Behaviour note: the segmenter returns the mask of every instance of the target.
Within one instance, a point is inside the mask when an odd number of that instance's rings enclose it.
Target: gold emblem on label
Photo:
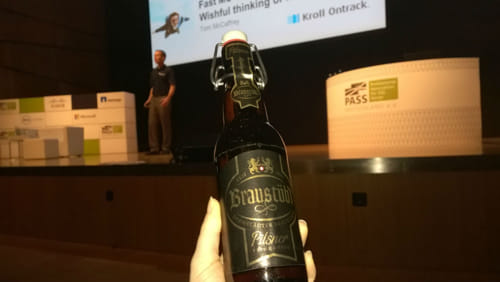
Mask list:
[[[271,159],[262,157],[258,157],[256,158],[252,158],[248,161],[248,165],[249,173],[253,175],[262,173],[267,174],[272,174],[274,171]]]

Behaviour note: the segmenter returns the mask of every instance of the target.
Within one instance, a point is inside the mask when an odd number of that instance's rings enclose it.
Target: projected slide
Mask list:
[[[222,35],[229,30],[237,29],[246,32],[250,42],[255,44],[261,49],[265,49],[365,31],[383,28],[386,26],[385,0],[196,0],[192,1],[182,0],[150,0],[150,15],[152,50],[161,49],[167,51],[167,65],[173,65],[198,61],[212,58],[214,45],[221,40]]]

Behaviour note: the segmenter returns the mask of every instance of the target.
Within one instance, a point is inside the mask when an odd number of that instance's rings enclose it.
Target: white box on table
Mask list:
[[[58,139],[42,139],[36,138],[38,139],[26,139],[22,142],[23,144],[23,149],[24,159],[40,159],[59,158],[59,144]]]
[[[9,141],[7,140],[0,140],[0,159],[9,159],[10,157],[10,150]]]
[[[13,138],[9,140],[10,156],[11,159],[17,159],[22,158],[24,157],[23,148],[22,144],[24,139],[20,138]]]
[[[58,139],[59,143],[59,156],[77,156],[83,154],[84,144],[84,129],[81,127],[59,127],[57,128],[47,128],[39,130],[39,137],[49,139]]]

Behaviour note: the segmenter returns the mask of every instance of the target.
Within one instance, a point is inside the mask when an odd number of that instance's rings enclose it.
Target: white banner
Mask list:
[[[481,106],[480,101],[479,60],[475,58],[453,58],[412,61],[382,65],[353,70],[333,76],[327,80],[327,105],[330,158],[356,158],[389,157],[461,155],[482,154]]]
[[[257,45],[260,49],[264,49],[371,30],[385,28],[386,22],[385,0],[316,0],[312,1],[300,0],[202,0],[196,1],[176,0],[172,1],[162,0],[149,0],[152,49],[164,49],[167,53],[167,64],[174,65],[208,59],[212,57],[215,44],[220,42],[222,36],[225,32],[236,29],[247,33],[249,41]]]

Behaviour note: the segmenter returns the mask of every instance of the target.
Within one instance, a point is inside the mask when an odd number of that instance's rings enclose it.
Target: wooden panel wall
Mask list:
[[[470,281],[472,272],[475,281],[489,281],[500,278],[500,205],[499,172],[455,172],[366,175],[346,174],[310,175],[298,175],[294,177],[299,212],[310,224],[310,244],[321,266],[325,266],[323,274],[336,279],[330,281],[424,281],[440,281]],[[352,202],[352,192],[366,192],[368,197],[368,207],[353,207]]]
[[[0,98],[13,98],[59,94],[91,92],[108,88],[108,52],[106,46],[105,1],[96,0],[80,1],[51,0],[43,1],[30,0],[26,1],[12,1],[2,0],[0,6]]]
[[[215,195],[215,178],[198,176],[188,177],[163,176],[155,177],[46,177],[8,177],[0,189],[2,196],[0,202],[0,233],[29,236],[48,239],[106,245],[115,247],[162,251],[174,254],[189,255],[193,251],[194,245],[205,210],[209,195]],[[106,196],[111,191],[114,199],[110,202]]]
[[[444,277],[459,281],[500,279],[500,211],[498,182],[500,171],[479,172],[429,172],[394,174],[294,174],[294,186],[299,217],[307,219],[310,229],[308,245],[313,251],[322,275],[318,281],[411,281],[440,281]],[[133,249],[155,251],[188,258],[192,253],[209,195],[216,195],[216,178],[208,176],[114,176],[98,177],[2,176],[0,191],[0,233]],[[368,205],[364,207],[353,207],[352,192],[367,192]],[[107,191],[113,191],[113,201],[106,201]]]

